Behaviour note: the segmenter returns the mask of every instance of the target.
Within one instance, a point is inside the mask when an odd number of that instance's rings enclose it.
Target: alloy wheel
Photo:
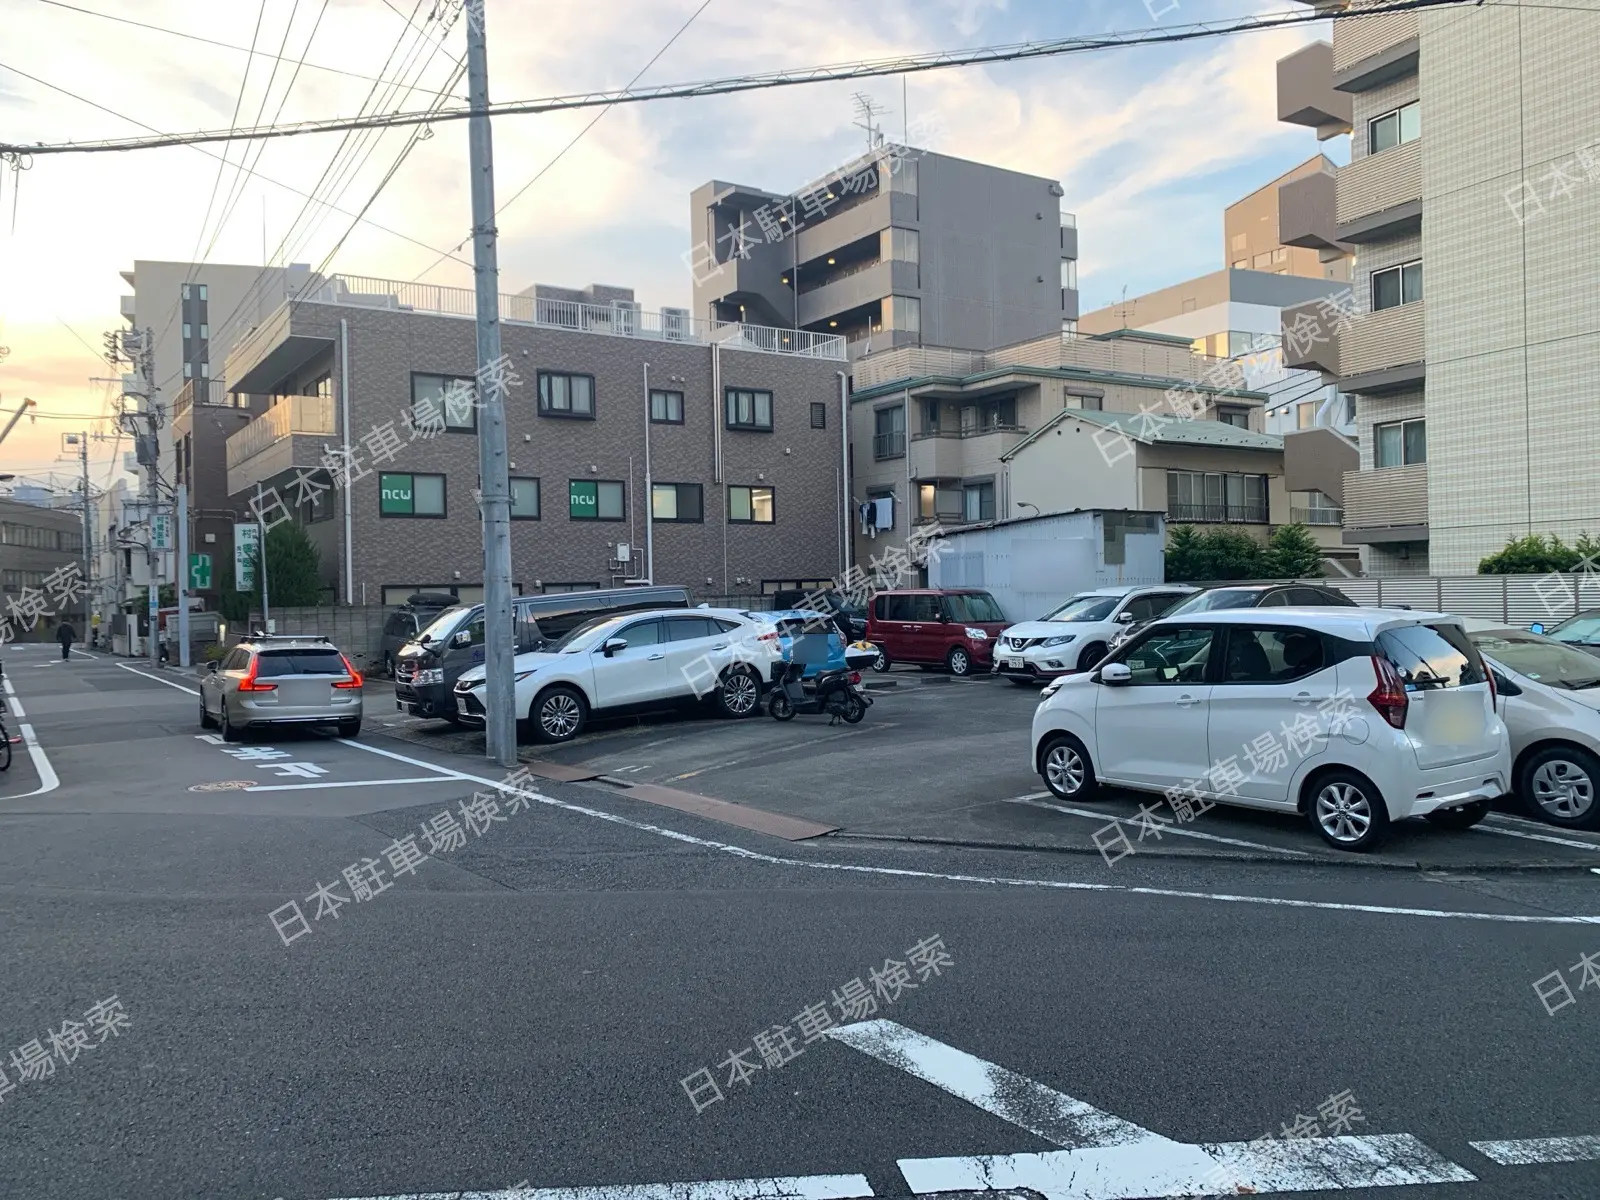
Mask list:
[[[545,734],[553,740],[561,740],[572,736],[578,727],[581,716],[577,700],[569,694],[562,692],[550,696],[540,708],[540,725]]]
[[[1556,758],[1542,763],[1533,773],[1531,780],[1532,796],[1540,809],[1565,821],[1579,820],[1592,809],[1595,799],[1595,784],[1587,772],[1578,764],[1566,759]]]
[[[723,702],[727,711],[733,716],[745,716],[752,712],[758,704],[758,691],[755,679],[745,670],[736,670],[727,676],[723,684]]]
[[[1086,775],[1086,768],[1083,759],[1074,746],[1067,742],[1052,747],[1045,758],[1045,773],[1047,781],[1059,795],[1074,795],[1083,789]]]
[[[1320,826],[1327,836],[1340,843],[1354,843],[1366,835],[1373,822],[1371,802],[1361,790],[1352,784],[1341,782],[1332,782],[1320,789],[1315,800],[1316,817]]]

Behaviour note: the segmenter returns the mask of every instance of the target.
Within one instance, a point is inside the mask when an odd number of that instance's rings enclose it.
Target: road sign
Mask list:
[[[158,513],[153,516],[151,524],[153,549],[165,551],[173,548],[174,529],[171,515]]]
[[[255,523],[234,524],[234,559],[235,585],[237,590],[250,590],[255,586],[254,571],[254,561],[260,545],[260,526]]]
[[[189,558],[188,576],[190,588],[197,591],[209,590],[212,584],[212,558],[210,554],[190,553]]]

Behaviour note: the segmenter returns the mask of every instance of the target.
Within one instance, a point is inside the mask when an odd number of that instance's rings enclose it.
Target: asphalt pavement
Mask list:
[[[322,1200],[496,1192],[560,1200],[898,1196],[993,1188],[1047,1198],[1291,1192],[1315,1196],[1600,1196],[1600,973],[1600,880],[1575,848],[1563,868],[1355,869],[1286,856],[1136,853],[1110,866],[1098,855],[851,836],[878,795],[881,821],[909,821],[904,756],[887,758],[873,786],[863,750],[911,742],[928,767],[913,785],[969,806],[1000,802],[971,777],[1015,768],[1007,725],[1035,702],[1022,688],[908,683],[873,708],[854,743],[824,721],[654,722],[598,731],[589,746],[605,777],[508,791],[470,743],[398,723],[377,686],[358,742],[300,733],[225,746],[200,731],[192,678],[102,657],[46,668],[42,652],[9,647],[4,666],[33,738],[0,784],[0,1070],[0,1196]],[[655,784],[844,826],[844,833],[794,841],[639,799],[626,781],[642,774]],[[1017,801],[1006,809],[1072,829],[1089,822]]]

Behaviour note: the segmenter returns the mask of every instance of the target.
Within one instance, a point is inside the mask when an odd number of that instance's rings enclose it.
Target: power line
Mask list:
[[[1481,0],[1397,0],[1357,10],[1329,12],[1309,10],[1261,14],[1228,20],[954,51],[946,51],[654,87],[634,91],[594,92],[488,105],[488,116],[522,115],[661,100],[723,95],[816,83],[909,74],[953,68],[1041,59],[1127,46],[1170,44],[1247,32],[1265,31],[1320,22],[1358,19],[1399,12],[1481,5]],[[247,131],[206,131],[155,138],[105,139],[91,142],[24,145],[0,142],[0,152],[40,154],[86,153],[300,136],[319,133],[432,124],[466,119],[473,115],[470,107],[433,111],[396,113],[381,117],[331,118]]]

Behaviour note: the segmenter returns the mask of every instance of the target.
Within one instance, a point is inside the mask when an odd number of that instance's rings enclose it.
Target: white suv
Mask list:
[[[519,719],[526,715],[540,741],[561,742],[577,737],[593,712],[652,706],[670,702],[712,698],[726,716],[745,717],[759,710],[761,692],[783,655],[776,626],[760,615],[740,610],[703,608],[636,611],[581,625],[551,647],[515,656],[515,706]],[[468,668],[454,687],[456,699],[470,715],[486,716],[485,666]]]
[[[994,674],[1007,676],[1019,684],[1035,684],[1072,671],[1089,670],[1103,658],[1117,633],[1134,624],[1148,622],[1199,590],[1182,584],[1144,587],[1110,587],[1077,594],[1038,621],[1023,622],[1009,627],[1001,633],[994,649]]]
[[[1207,612],[1159,619],[1128,641],[1090,674],[1064,678],[1047,688],[1032,721],[1033,764],[1055,796],[1083,800],[1101,783],[1166,794],[1173,806],[1224,804],[1305,814],[1327,843],[1344,850],[1370,850],[1382,842],[1392,821],[1420,815],[1446,828],[1469,828],[1508,790],[1512,773],[1507,730],[1496,709],[1493,679],[1457,617],[1404,610],[1282,608]]]

